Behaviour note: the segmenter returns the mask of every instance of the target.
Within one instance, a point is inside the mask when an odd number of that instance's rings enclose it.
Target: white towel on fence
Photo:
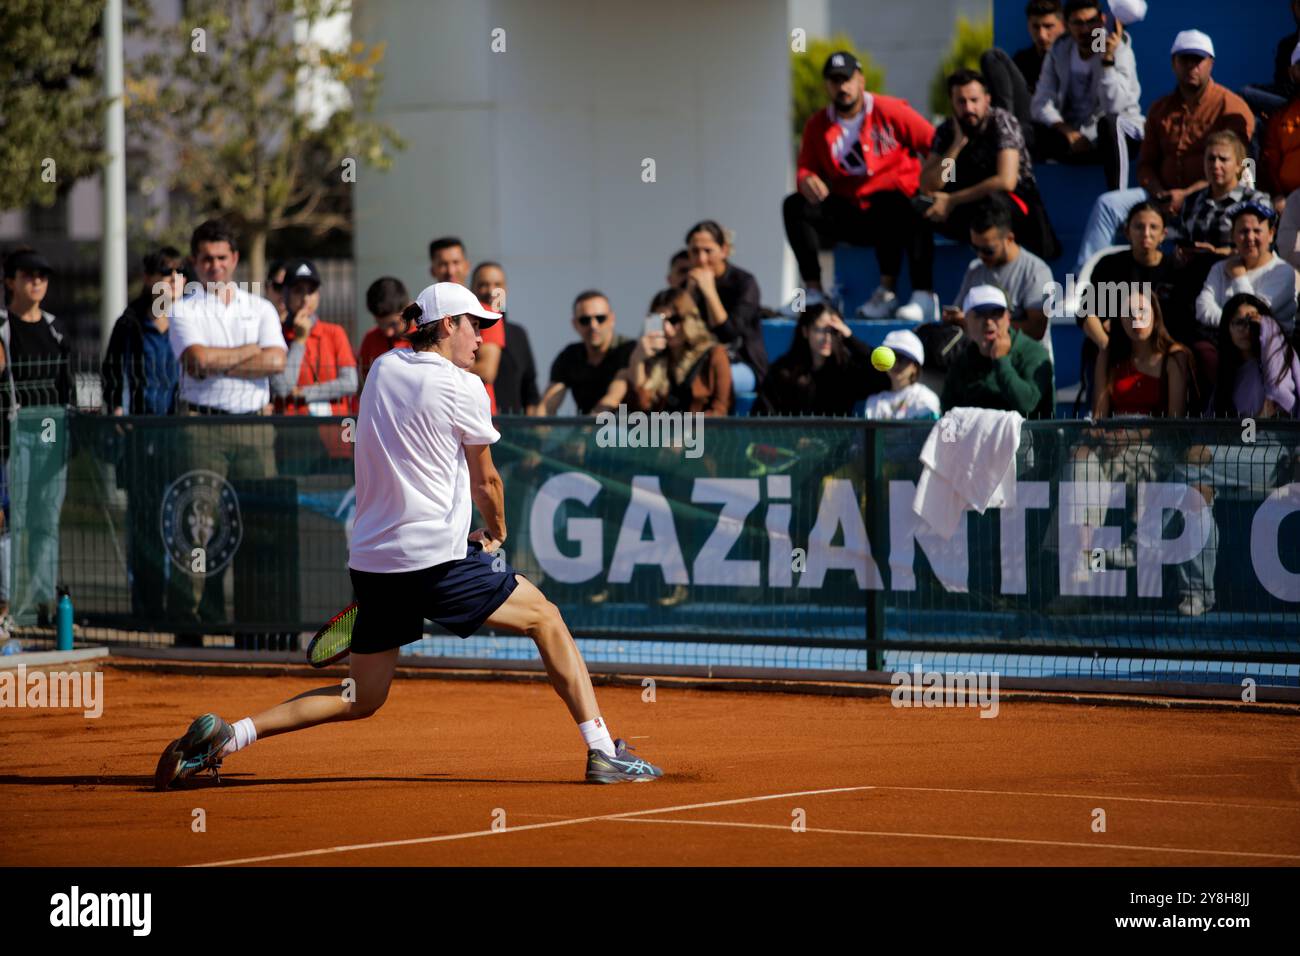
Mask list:
[[[913,511],[932,529],[944,538],[951,538],[958,528],[965,508],[969,507],[982,514],[990,507],[1006,507],[1015,505],[1015,464],[1023,418],[1018,412],[959,407],[951,410],[933,426],[920,455],[924,468],[914,496]]]

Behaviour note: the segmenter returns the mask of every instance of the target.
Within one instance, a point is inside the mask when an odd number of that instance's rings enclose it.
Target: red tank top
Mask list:
[[[1149,375],[1138,370],[1131,359],[1116,367],[1114,374],[1110,414],[1115,415],[1163,415],[1165,411],[1162,400],[1161,377]]]

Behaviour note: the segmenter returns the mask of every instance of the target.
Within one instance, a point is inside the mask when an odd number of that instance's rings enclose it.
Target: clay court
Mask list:
[[[221,786],[204,776],[178,792],[153,793],[152,774],[159,751],[198,713],[211,709],[236,719],[321,683],[319,677],[170,673],[109,665],[104,668],[104,716],[90,721],[74,710],[0,710],[0,863],[7,865],[299,865],[316,866],[617,865],[839,865],[1294,866],[1300,860],[1300,723],[1290,713],[1027,701],[1005,691],[997,718],[981,719],[976,708],[898,709],[887,698],[696,689],[660,680],[652,704],[637,685],[597,688],[612,728],[666,770],[663,782],[605,787],[584,785],[582,741],[549,685],[536,681],[399,679],[376,717],[265,740],[227,760]],[[1093,830],[1095,809],[1105,810],[1106,832]],[[199,807],[206,816],[206,833],[191,829]]]

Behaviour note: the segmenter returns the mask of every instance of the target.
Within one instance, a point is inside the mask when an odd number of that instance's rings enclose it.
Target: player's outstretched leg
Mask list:
[[[536,643],[553,687],[565,703],[578,725],[588,749],[586,780],[592,783],[646,782],[663,776],[659,768],[635,756],[624,739],[612,740],[599,711],[589,673],[580,652],[556,606],[547,600],[538,588],[521,575],[516,575],[517,586],[510,596],[487,620],[487,624],[525,634]]]
[[[335,721],[363,719],[375,713],[385,702],[396,665],[398,648],[379,653],[351,655],[350,660],[350,683],[331,685],[302,693],[266,711],[231,725],[216,714],[206,714],[194,720],[185,734],[170,743],[161,756],[155,772],[155,789],[164,790],[178,781],[208,769],[219,778],[219,770],[225,757],[250,745],[258,739]]]

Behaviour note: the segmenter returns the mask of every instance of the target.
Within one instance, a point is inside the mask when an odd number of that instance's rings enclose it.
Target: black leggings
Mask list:
[[[842,242],[854,245],[875,247],[881,275],[896,278],[900,274],[904,252],[907,256],[911,286],[915,290],[933,290],[933,244],[928,230],[913,210],[908,198],[899,192],[888,191],[873,194],[868,210],[861,210],[855,202],[832,194],[822,202],[814,204],[797,192],[786,197],[783,204],[783,216],[787,238],[798,263],[800,274],[804,282],[820,282],[821,272],[818,254],[821,243],[830,246]]]

